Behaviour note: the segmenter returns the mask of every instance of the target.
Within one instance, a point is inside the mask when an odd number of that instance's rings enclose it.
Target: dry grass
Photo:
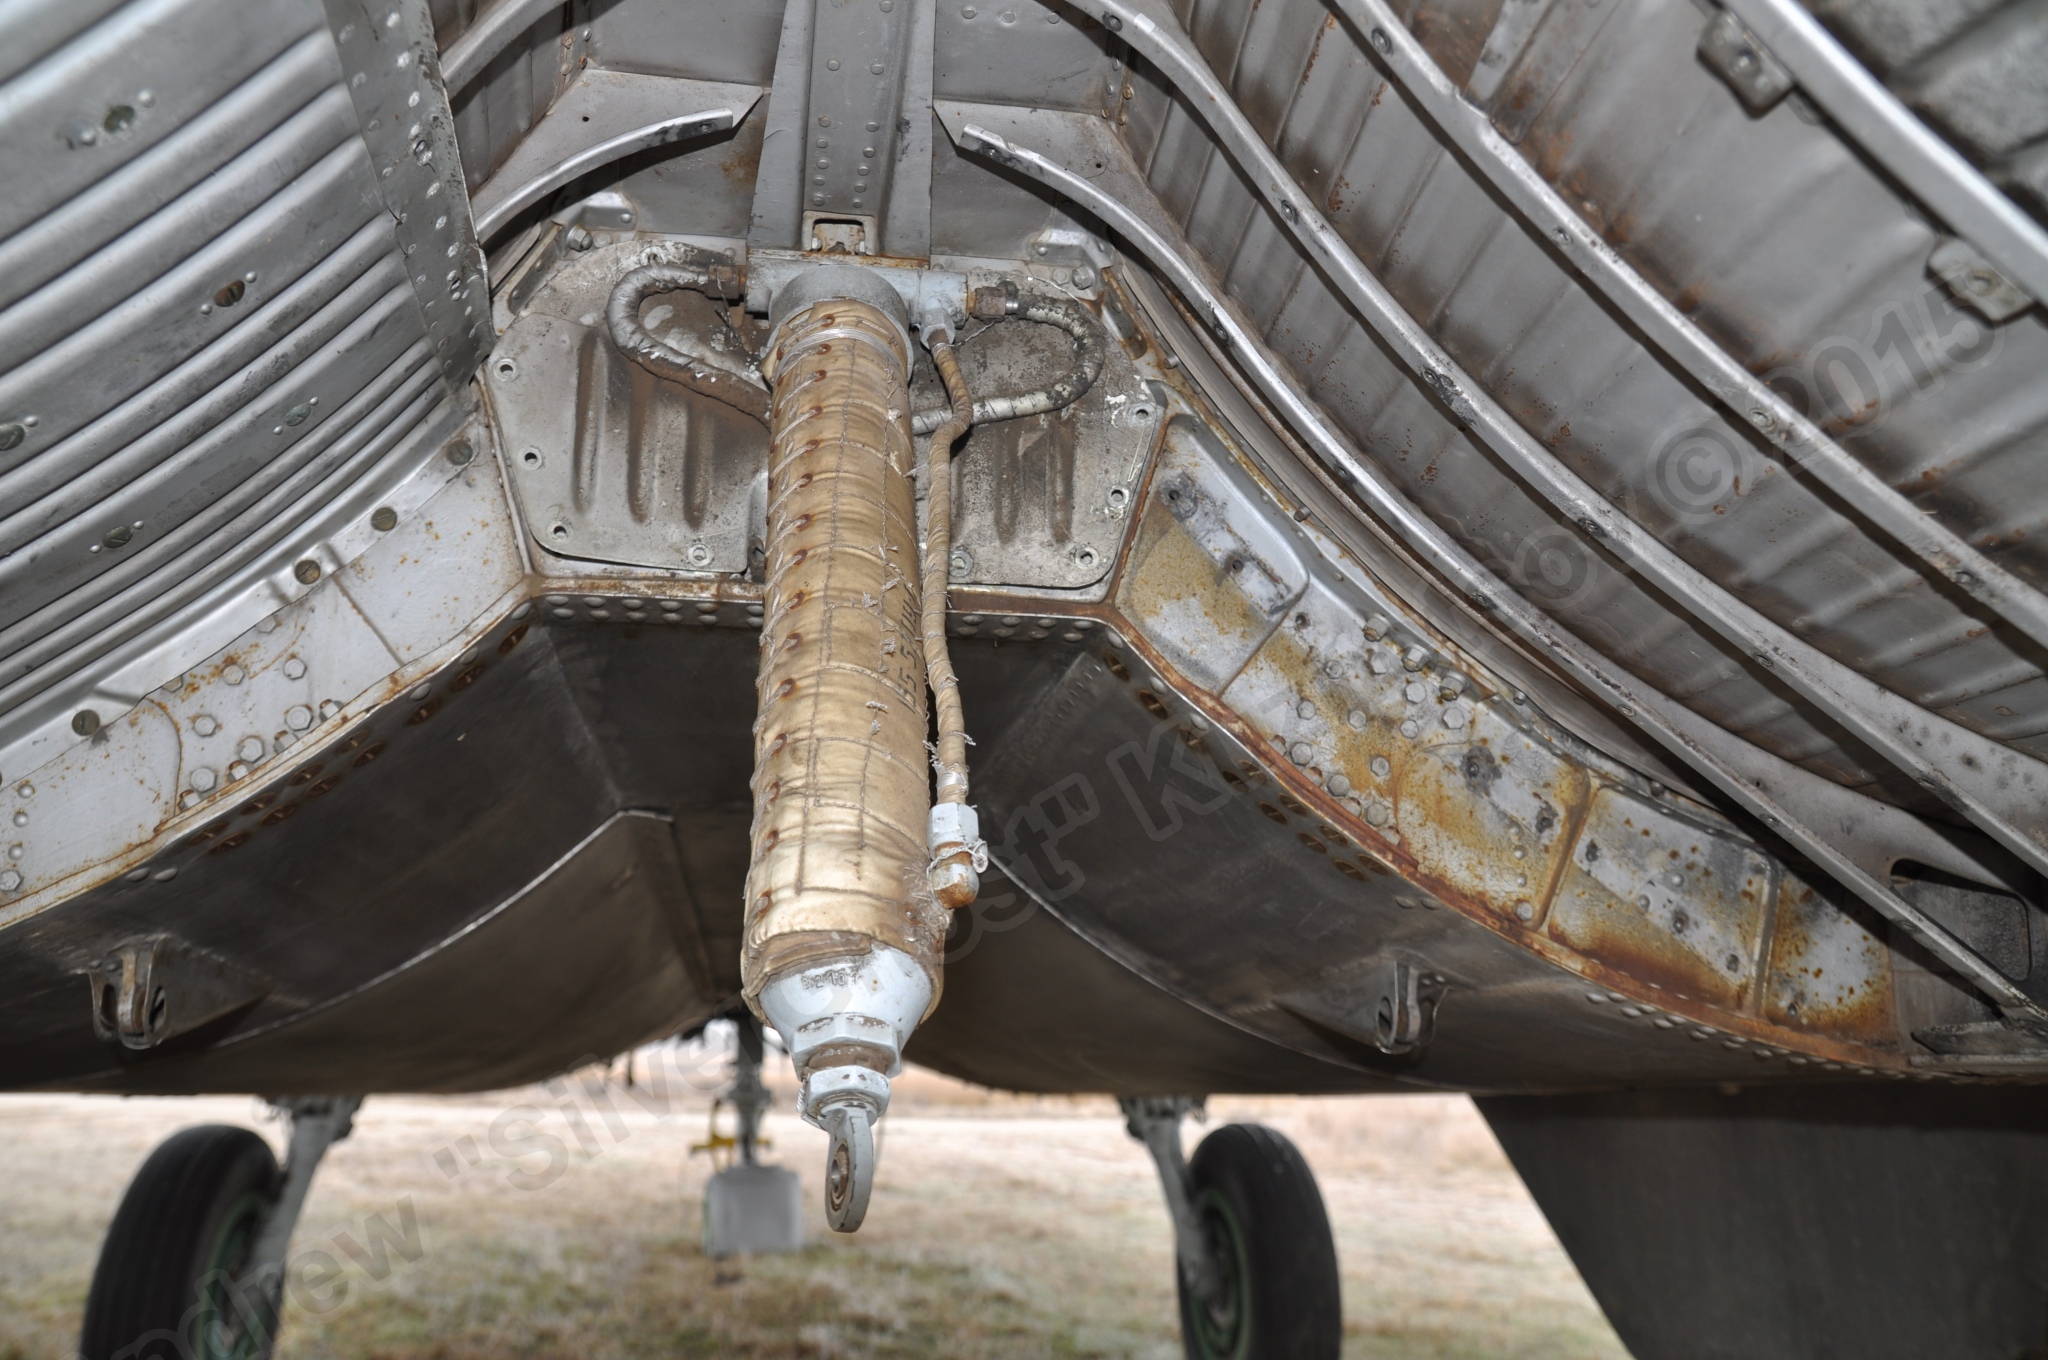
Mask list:
[[[886,1126],[881,1173],[868,1225],[853,1239],[827,1234],[815,1209],[823,1138],[778,1109],[769,1119],[777,1159],[800,1170],[813,1208],[813,1245],[794,1257],[713,1263],[697,1245],[706,1159],[686,1152],[704,1131],[702,1099],[649,1112],[614,1090],[615,1123],[579,1085],[456,1099],[373,1099],[322,1171],[293,1244],[296,1279],[281,1356],[397,1360],[645,1356],[874,1357],[1177,1356],[1168,1228],[1149,1164],[1105,1100],[1015,1099],[912,1073]],[[1337,1232],[1346,1296],[1346,1356],[1409,1360],[1461,1357],[1623,1357],[1623,1351],[1476,1114],[1458,1097],[1214,1101],[1211,1123],[1252,1118],[1286,1130],[1317,1169]],[[69,1357],[99,1238],[135,1165],[166,1134],[190,1122],[256,1122],[260,1109],[247,1099],[139,1100],[25,1096],[0,1099],[0,1136],[10,1151],[10,1187],[0,1207],[0,1360]],[[573,1104],[589,1135],[581,1141],[562,1104]],[[381,1269],[374,1249],[379,1226],[390,1229]]]

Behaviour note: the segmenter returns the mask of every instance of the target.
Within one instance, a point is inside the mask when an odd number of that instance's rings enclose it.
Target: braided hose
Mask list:
[[[730,266],[703,267],[659,262],[629,272],[614,288],[607,303],[606,318],[613,343],[631,360],[656,375],[681,384],[767,423],[770,397],[760,377],[745,366],[734,366],[723,355],[683,352],[652,336],[640,321],[640,306],[652,295],[683,290],[697,291],[718,301],[728,301],[739,292],[738,273]]]
[[[1085,308],[1066,298],[1023,292],[1010,303],[1007,315],[1064,330],[1073,341],[1073,362],[1065,376],[1041,389],[1013,396],[999,396],[973,401],[971,415],[972,424],[985,424],[1053,411],[1071,405],[1093,387],[1105,364],[1107,339],[1101,327]],[[913,418],[913,432],[921,435],[935,431],[954,414],[950,407],[918,411]]]
[[[978,872],[986,866],[986,850],[978,835],[978,822],[967,802],[969,785],[964,711],[946,640],[946,593],[949,576],[952,503],[952,447],[968,430],[974,406],[948,335],[927,332],[927,345],[952,403],[949,417],[933,434],[927,453],[928,481],[926,539],[922,588],[922,636],[929,687],[933,698],[936,739],[933,761],[936,789],[927,838],[931,857],[927,878],[937,902],[950,909],[970,905],[979,892]]]
[[[969,789],[964,712],[948,649],[945,629],[952,512],[952,446],[968,432],[973,404],[951,343],[939,340],[930,345],[931,355],[952,402],[948,418],[933,434],[927,455],[928,485],[926,540],[923,570],[922,637],[936,720],[935,802],[965,804]]]

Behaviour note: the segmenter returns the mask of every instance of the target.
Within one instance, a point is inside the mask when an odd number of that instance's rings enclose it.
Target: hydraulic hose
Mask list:
[[[737,365],[724,354],[712,352],[686,353],[652,336],[640,320],[640,307],[652,295],[683,290],[697,291],[718,301],[729,301],[741,293],[738,272],[731,266],[705,266],[658,262],[631,271],[614,288],[607,303],[606,318],[613,343],[629,358],[657,376],[679,383],[767,423],[770,400],[765,385],[743,352]]]
[[[997,396],[972,402],[971,424],[985,424],[1058,410],[1072,404],[1090,390],[1099,377],[1105,362],[1107,339],[1101,327],[1086,309],[1070,299],[1035,293],[1018,293],[1007,300],[1004,315],[1058,328],[1073,341],[1073,361],[1065,376],[1043,388],[1012,396]],[[917,412],[911,425],[915,434],[932,433],[953,414],[950,407]]]
[[[934,711],[936,738],[934,757],[935,791],[928,832],[931,861],[928,876],[934,896],[943,907],[958,908],[971,904],[978,893],[978,872],[986,867],[986,849],[978,835],[978,820],[967,802],[969,786],[964,712],[946,638],[946,593],[949,576],[952,505],[952,447],[969,430],[975,408],[946,328],[928,325],[923,336],[952,404],[944,421],[933,432],[927,455],[928,476],[926,542],[923,571],[922,640]]]

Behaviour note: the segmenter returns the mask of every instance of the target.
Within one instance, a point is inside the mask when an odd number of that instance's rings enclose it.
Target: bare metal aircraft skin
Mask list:
[[[836,1156],[827,1219],[859,1226],[891,1076],[908,1059],[1002,1089],[1122,1094],[1176,1205],[1189,1354],[1227,1353],[1222,1296],[1176,1178],[1223,1174],[1157,1134],[1210,1092],[1472,1092],[1637,1355],[2015,1355],[2048,1344],[2048,1182],[2038,1144],[2048,1059],[2048,481],[2048,109],[2021,53],[2048,53],[2037,12],[1936,17],[1894,0],[1424,0],[739,3],[95,2],[24,7],[0,52],[0,846],[0,1086],[126,1093],[290,1092],[311,1168],[364,1094],[502,1088],[726,1019],[777,1032]]]

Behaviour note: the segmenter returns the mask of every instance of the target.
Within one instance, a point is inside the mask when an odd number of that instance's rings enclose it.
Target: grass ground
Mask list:
[[[867,1225],[851,1239],[826,1233],[817,1206],[823,1138],[788,1115],[784,1098],[769,1119],[775,1159],[802,1173],[812,1221],[812,1244],[795,1256],[712,1262],[698,1245],[707,1158],[688,1154],[704,1133],[706,1105],[667,1068],[668,1098],[587,1080],[478,1097],[373,1099],[322,1169],[294,1241],[285,1360],[496,1360],[500,1357],[1160,1357],[1178,1357],[1167,1222],[1149,1163],[1106,1100],[1029,1100],[991,1096],[927,1074],[911,1073],[885,1126],[880,1175]],[[1454,1097],[1212,1101],[1210,1123],[1256,1119],[1292,1135],[1316,1170],[1335,1226],[1345,1291],[1346,1356],[1391,1360],[1589,1360],[1626,1354],[1469,1103]],[[160,1138],[191,1122],[238,1122],[280,1135],[251,1100],[0,1097],[0,1130],[12,1172],[0,1197],[0,1360],[69,1358],[98,1243],[132,1171]],[[703,1062],[680,1070],[706,1087]]]

